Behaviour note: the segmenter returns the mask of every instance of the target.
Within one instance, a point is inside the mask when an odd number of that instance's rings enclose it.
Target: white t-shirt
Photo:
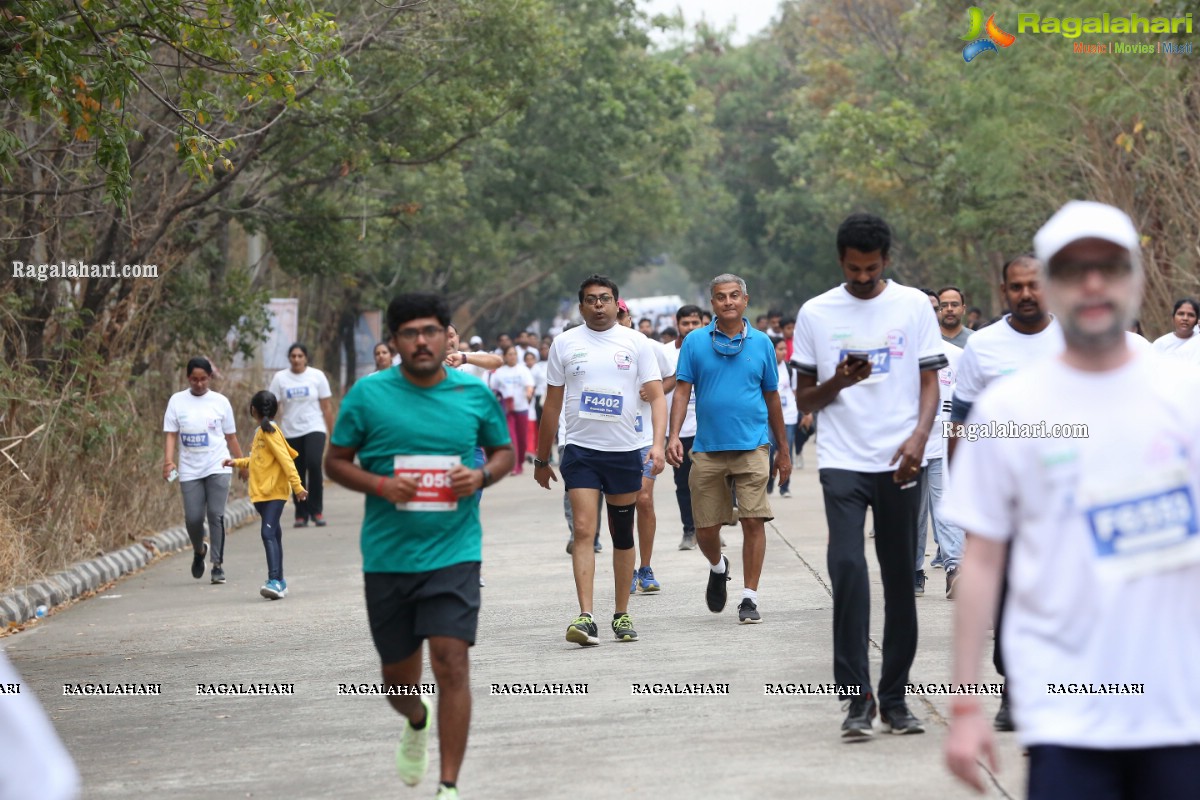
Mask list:
[[[1153,349],[1153,345],[1144,337],[1132,331],[1126,331],[1126,341],[1130,348],[1136,351],[1149,351]]]
[[[1058,355],[1065,347],[1062,331],[1057,319],[1052,318],[1046,328],[1035,334],[1025,334],[1014,330],[1009,322],[1011,315],[1006,315],[1003,319],[978,331],[968,339],[959,363],[954,394],[962,401],[973,404],[987,386],[996,379],[1023,369],[1045,358]]]
[[[0,701],[0,753],[4,754],[6,764],[5,775],[0,781],[0,797],[4,800],[74,800],[80,796],[80,778],[76,766],[28,683],[24,682],[0,650],[0,684],[19,687],[17,691],[7,693]]]
[[[634,426],[642,432],[642,448],[649,447],[654,444],[653,434],[652,413],[650,402],[641,401],[639,395],[638,416]],[[650,338],[650,350],[655,356],[660,374],[663,379],[673,376],[675,372],[676,363],[672,363],[669,356],[661,343]],[[664,438],[668,432],[669,418],[664,423]],[[667,413],[669,416],[669,405]]]
[[[529,369],[522,364],[512,366],[504,365],[496,369],[491,375],[489,386],[504,398],[512,401],[512,411],[517,412],[527,412],[531,406],[527,396],[527,389],[534,386],[533,377]]]
[[[821,409],[818,442],[818,466],[870,473],[894,471],[895,465],[889,463],[902,444],[915,430],[919,415],[920,373],[923,369],[939,369],[946,364],[938,322],[925,292],[890,281],[879,295],[869,300],[856,299],[842,284],[806,302],[797,316],[792,361],[800,373],[816,376],[818,382],[829,381],[847,352],[866,352],[873,366],[871,377],[840,392],[833,402]]]
[[[307,367],[299,375],[288,369],[276,373],[271,382],[269,389],[279,401],[281,415],[280,428],[286,438],[297,438],[312,433],[328,433],[319,402],[332,396],[329,384],[324,373],[317,368]]]
[[[1087,438],[991,438],[960,442],[941,512],[951,523],[988,540],[1012,542],[1002,640],[1018,737],[1023,745],[1047,744],[1094,749],[1158,747],[1200,743],[1200,684],[1195,678],[1200,656],[1200,627],[1195,622],[1200,603],[1200,539],[1195,522],[1200,477],[1200,370],[1158,353],[1136,352],[1130,363],[1109,372],[1084,372],[1048,358],[989,388],[974,406],[967,423],[1002,422],[1087,425]],[[1089,684],[1141,684],[1145,694],[1051,693],[1050,686]],[[1153,556],[1156,564],[1136,563]]]
[[[215,474],[231,472],[231,468],[221,466],[223,460],[231,458],[225,435],[237,432],[233,411],[227,397],[211,389],[200,396],[193,395],[189,389],[174,393],[169,400],[164,419],[163,432],[177,433],[178,446],[177,465],[180,481],[195,480]]]
[[[793,378],[785,362],[778,362],[778,389],[784,424],[789,425],[797,424],[799,420],[799,415],[793,383]]]
[[[535,390],[535,396],[544,402],[547,389],[546,373],[547,375],[547,365],[546,361],[537,361],[530,370],[534,380]]]
[[[1186,338],[1181,338],[1173,331],[1156,339],[1152,344],[1153,348],[1157,351],[1164,353],[1175,353],[1184,346],[1197,341],[1196,335]]]
[[[928,460],[943,458],[945,451],[942,422],[950,419],[951,404],[955,386],[955,377],[963,349],[943,338],[943,349],[949,364],[938,371],[939,404],[932,431],[926,446],[924,457]]]
[[[680,438],[694,437],[697,431],[696,412],[696,391],[693,385],[689,399],[684,420],[679,434]],[[670,375],[675,375],[683,341],[683,337],[679,337],[675,342],[663,344],[662,348],[668,362]],[[668,428],[670,412],[673,403],[674,389],[666,395],[666,400],[668,415]]]
[[[563,407],[567,444],[609,452],[629,452],[641,449],[642,433],[636,429],[640,387],[645,383],[661,379],[657,356],[651,351],[652,344],[644,335],[616,324],[607,331],[593,331],[584,324],[557,336],[550,349],[547,371],[548,386],[564,386]]]

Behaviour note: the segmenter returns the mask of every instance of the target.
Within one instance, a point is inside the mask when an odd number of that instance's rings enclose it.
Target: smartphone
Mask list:
[[[851,367],[855,367],[859,364],[869,364],[870,362],[867,354],[864,353],[848,352],[846,358],[847,365]]]

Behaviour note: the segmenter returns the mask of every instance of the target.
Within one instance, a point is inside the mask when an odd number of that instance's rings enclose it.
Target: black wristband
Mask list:
[[[535,457],[533,461],[535,468],[541,468],[550,466],[549,462],[541,460]]]
[[[493,481],[493,476],[489,469],[486,466],[481,468],[482,478],[482,484],[481,488],[487,488]]]

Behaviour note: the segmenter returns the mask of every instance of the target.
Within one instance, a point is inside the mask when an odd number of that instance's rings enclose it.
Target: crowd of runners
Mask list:
[[[1151,798],[1191,796],[1200,754],[1200,693],[1191,670],[1200,656],[1200,523],[1200,432],[1197,300],[1176,303],[1172,331],[1151,344],[1134,331],[1144,284],[1139,235],[1125,212],[1095,202],[1071,202],[1040,227],[1032,250],[1005,263],[999,287],[1008,311],[985,326],[960,287],[919,289],[888,279],[892,232],[880,217],[856,213],[840,224],[834,245],[845,281],[806,302],[794,316],[773,311],[749,322],[750,287],[736,274],[717,275],[708,284],[709,307],[680,306],[668,331],[632,318],[613,279],[592,274],[578,283],[579,323],[553,336],[503,336],[489,349],[478,335],[461,344],[445,299],[429,292],[401,295],[387,308],[387,340],[375,349],[378,372],[354,383],[333,420],[328,382],[295,344],[290,365],[247,405],[257,428],[249,457],[241,456],[231,402],[207,387],[213,368],[202,358],[187,364],[188,388],[172,397],[166,414],[163,477],[180,481],[196,576],[224,581],[222,513],[232,470],[248,470],[267,557],[266,598],[285,597],[279,520],[289,492],[296,502],[295,525],[322,524],[321,471],[366,499],[361,539],[369,623],[391,705],[406,719],[395,759],[402,780],[415,786],[428,770],[428,738],[436,712],[441,758],[438,798],[456,798],[470,719],[468,649],[475,642],[481,598],[481,516],[489,487],[511,476],[562,492],[578,611],[564,620],[566,642],[594,648],[606,627],[623,646],[640,640],[628,601],[636,593],[703,591],[709,612],[724,612],[733,575],[721,528],[742,527],[740,624],[764,623],[770,606],[758,593],[766,546],[765,524],[787,507],[794,460],[813,434],[828,532],[827,567],[833,597],[831,667],[846,714],[839,735],[864,742],[876,731],[917,735],[925,730],[904,699],[918,642],[916,599],[927,593],[927,533],[935,545],[930,567],[944,569],[944,598],[955,601],[954,686],[977,686],[984,645],[994,628],[993,662],[1006,681],[1000,712],[988,720],[977,695],[967,690],[953,699],[945,760],[956,776],[983,792],[979,763],[994,761],[993,730],[1015,731],[1028,751],[1030,798]],[[664,586],[653,571],[656,481],[669,464],[682,523],[679,549],[701,552],[693,584]],[[883,589],[882,670],[874,681],[867,656],[871,594],[865,545],[872,541]],[[596,612],[595,564],[606,517],[614,579],[611,618]],[[437,685],[437,707],[419,693],[425,642]],[[1137,693],[1052,690],[1064,685],[1144,687]]]

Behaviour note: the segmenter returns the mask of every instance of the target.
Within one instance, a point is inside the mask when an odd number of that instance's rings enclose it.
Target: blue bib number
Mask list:
[[[1188,487],[1180,486],[1145,496],[1127,499],[1108,505],[1090,508],[1086,512],[1089,526],[1098,557],[1105,558],[1134,554],[1167,546],[1175,546],[1200,534],[1192,496]]]
[[[580,404],[580,411],[584,413],[600,415],[607,417],[620,417],[623,409],[623,398],[619,395],[600,393],[585,390],[581,395]]]
[[[306,397],[309,393],[309,387],[305,386],[293,387],[285,389],[285,399],[291,400],[300,397]]]
[[[878,375],[887,374],[890,370],[890,347],[883,347],[866,350],[841,350],[838,359],[839,364],[851,353],[864,356],[871,365],[871,375]]]
[[[184,433],[180,432],[180,438],[181,442],[184,447],[193,448],[209,448],[208,432],[194,433]]]

